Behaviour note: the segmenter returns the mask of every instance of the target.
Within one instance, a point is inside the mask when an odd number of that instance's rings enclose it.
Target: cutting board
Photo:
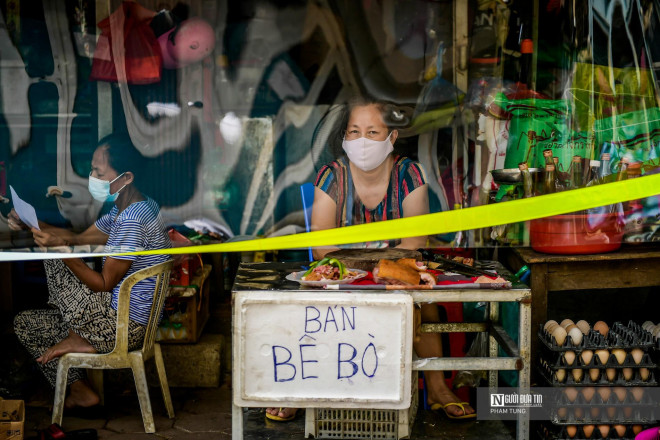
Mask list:
[[[381,259],[396,260],[402,258],[413,258],[418,261],[422,259],[421,253],[417,251],[397,248],[385,248],[383,249],[342,249],[328,253],[325,257],[335,258],[343,262],[348,268],[372,271]]]

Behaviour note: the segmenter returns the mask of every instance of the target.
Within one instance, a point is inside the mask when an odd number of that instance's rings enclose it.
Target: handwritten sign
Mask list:
[[[233,337],[234,351],[233,386],[235,403],[239,406],[287,406],[400,409],[410,406],[412,343],[412,298],[406,293],[285,292],[240,291],[235,293]]]

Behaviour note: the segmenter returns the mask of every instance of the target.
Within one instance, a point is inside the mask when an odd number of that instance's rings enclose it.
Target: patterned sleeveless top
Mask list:
[[[412,191],[426,183],[426,177],[421,164],[405,157],[396,156],[386,195],[380,203],[372,210],[365,207],[356,192],[347,157],[343,156],[337,160],[321,168],[315,181],[315,186],[327,193],[337,204],[335,227],[339,227],[403,218],[403,201]],[[391,242],[390,247],[398,243]]]

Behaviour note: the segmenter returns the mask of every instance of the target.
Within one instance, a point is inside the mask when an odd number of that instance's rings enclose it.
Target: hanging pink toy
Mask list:
[[[211,54],[215,46],[215,34],[213,29],[209,23],[202,19],[194,17],[184,21],[169,31],[159,36],[158,39],[161,49],[164,68],[173,69],[185,66],[199,61]]]

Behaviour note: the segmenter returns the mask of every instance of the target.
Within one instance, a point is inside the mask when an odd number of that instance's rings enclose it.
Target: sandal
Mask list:
[[[45,429],[38,432],[38,436],[36,438],[39,440],[55,440],[64,439],[87,440],[98,440],[98,434],[96,429],[82,429],[65,432],[59,424],[52,424]]]
[[[274,415],[267,412],[265,414],[266,418],[270,420],[281,422],[287,422],[295,419],[300,409],[296,408],[295,407],[295,411],[290,416],[286,417],[280,417],[280,416],[276,414]],[[286,408],[280,407],[278,412],[281,412]]]
[[[451,402],[446,404],[435,403],[431,404],[430,410],[443,410],[445,414],[449,419],[458,420],[463,420],[472,419],[476,418],[476,412],[471,414],[466,414],[465,406],[470,404],[467,402]],[[446,408],[450,406],[457,406],[462,410],[463,414],[461,415],[455,415],[448,412]]]

